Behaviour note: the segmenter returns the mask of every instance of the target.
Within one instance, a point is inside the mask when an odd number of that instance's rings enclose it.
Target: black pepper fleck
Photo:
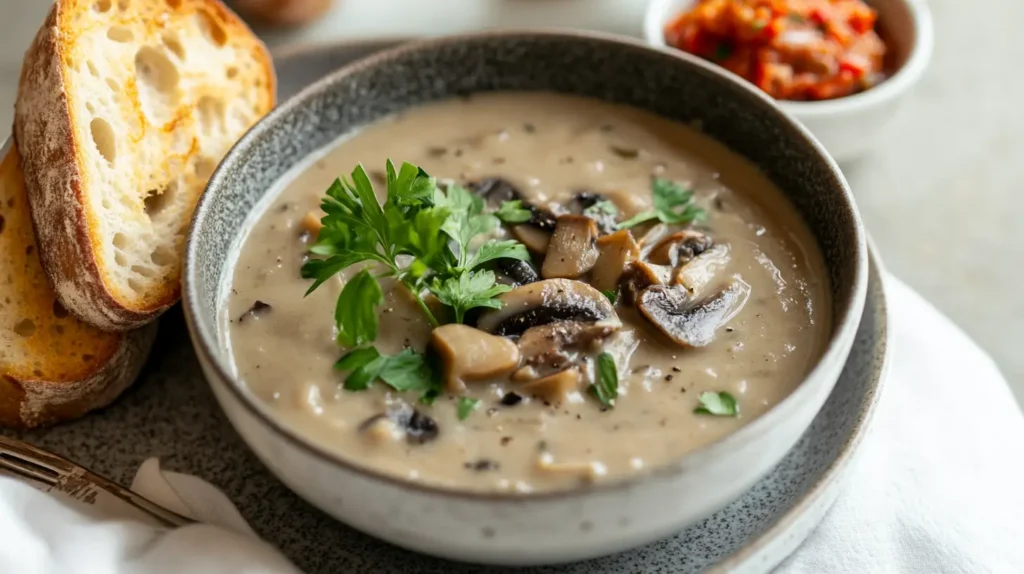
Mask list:
[[[536,129],[534,125],[531,123],[524,123],[523,126],[524,131],[528,133],[535,133]]]
[[[492,459],[482,458],[475,461],[463,463],[465,468],[471,470],[478,472],[483,472],[492,470],[496,470],[500,468],[500,464]]]
[[[511,436],[505,436],[501,438],[500,445],[504,446],[508,445],[513,439],[513,437]]]
[[[672,371],[677,373],[682,371],[681,370],[678,366],[673,366],[672,369]]]
[[[666,381],[672,381],[673,379],[673,375],[669,374],[664,377],[665,382]]]
[[[500,400],[500,404],[507,406],[514,406],[520,404],[523,400],[522,396],[514,392],[507,392]]]

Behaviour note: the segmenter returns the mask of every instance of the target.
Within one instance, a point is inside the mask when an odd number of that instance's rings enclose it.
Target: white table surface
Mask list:
[[[983,3],[960,0],[931,0],[937,34],[933,64],[877,150],[854,165],[843,167],[858,199],[865,220],[889,268],[928,298],[992,353],[1010,381],[1019,400],[1024,401],[1024,354],[1018,350],[1024,339],[1024,298],[1018,293],[1024,283],[1024,80],[1020,71],[1024,45],[1000,23],[1024,23],[1024,3],[1019,0],[987,0]],[[638,35],[645,0],[338,0],[333,12],[319,22],[293,33],[264,33],[272,47],[294,42],[324,42],[336,39],[411,34],[441,34],[488,27],[571,26]],[[0,125],[10,125],[20,59],[50,5],[44,0],[0,0]]]

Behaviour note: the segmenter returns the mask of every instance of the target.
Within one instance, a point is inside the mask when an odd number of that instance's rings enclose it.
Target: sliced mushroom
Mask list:
[[[627,266],[626,270],[621,276],[619,284],[623,303],[630,305],[634,304],[640,292],[649,287],[657,285],[668,285],[672,278],[672,268],[665,266],[652,264],[647,262],[638,260],[631,263]]]
[[[645,317],[666,335],[679,345],[686,347],[704,347],[713,340],[717,329],[730,320],[745,305],[750,293],[750,287],[744,282],[735,279],[729,285],[710,297],[702,298],[691,297],[688,291],[682,286],[671,286],[657,285],[649,287],[640,293],[637,302],[638,307]]]
[[[648,255],[648,260],[656,264],[676,266],[687,263],[703,253],[713,245],[711,237],[699,231],[689,229],[685,229],[671,234],[661,240],[653,247]]]
[[[652,249],[663,239],[670,234],[670,230],[667,225],[660,223],[650,228],[637,242],[641,249],[642,256],[646,258]]]
[[[599,254],[597,261],[591,272],[590,282],[592,286],[602,291],[615,289],[628,264],[639,258],[640,249],[629,230],[620,230],[614,233],[598,238],[597,243]]]
[[[580,371],[576,368],[570,368],[523,385],[522,389],[529,394],[537,396],[548,402],[557,404],[563,402],[568,398],[569,394],[577,391],[581,376]]]
[[[548,250],[552,234],[548,231],[530,224],[520,224],[509,227],[516,239],[520,242],[532,253],[536,255],[544,255]]]
[[[585,216],[568,214],[559,217],[541,268],[541,274],[545,279],[558,278],[577,278],[588,272],[595,264],[599,255],[596,241],[599,233],[595,220]]]
[[[431,344],[442,360],[447,388],[450,392],[459,392],[465,389],[465,381],[483,379],[511,371],[518,366],[520,355],[517,345],[508,339],[490,334],[465,325],[453,323],[436,328],[431,333]]]
[[[586,350],[615,332],[617,326],[571,321],[561,321],[530,328],[523,333],[518,344],[523,364],[559,368],[568,363],[572,359],[566,352],[572,350]]]
[[[413,445],[423,444],[436,439],[439,434],[439,428],[436,421],[404,402],[398,402],[388,406],[385,413],[376,415],[364,421],[358,428],[361,433],[366,433],[373,441],[380,441],[389,438],[394,439],[404,435],[406,442]]]
[[[692,294],[699,294],[703,293],[719,272],[726,267],[730,260],[730,250],[728,244],[717,244],[707,250],[679,268],[672,282],[683,286]]]
[[[530,261],[526,261],[504,258],[497,260],[496,265],[498,271],[507,277],[510,282],[515,286],[523,285],[535,282],[541,279],[539,273]]]
[[[496,335],[507,336],[521,335],[529,328],[558,321],[596,322],[618,328],[621,324],[610,302],[600,291],[583,282],[566,279],[547,279],[516,288],[497,297],[504,305],[499,309],[489,310],[481,315],[477,324],[479,329]]]

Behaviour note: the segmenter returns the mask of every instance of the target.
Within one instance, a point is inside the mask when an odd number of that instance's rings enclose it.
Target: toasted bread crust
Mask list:
[[[40,253],[34,240],[17,148],[10,144],[0,160],[0,214],[6,221],[0,240],[0,259],[11,272],[1,294],[6,306],[0,314],[4,324],[0,325],[0,426],[20,428],[40,427],[77,418],[94,409],[106,406],[135,380],[149,353],[156,333],[156,323],[139,330],[122,333],[104,333],[67,316],[56,304],[55,294],[50,290],[36,256]],[[18,327],[9,323],[20,317],[31,320],[31,332],[18,333]]]
[[[15,134],[23,156],[23,166],[38,239],[42,264],[61,303],[82,321],[107,331],[124,331],[138,328],[153,320],[180,299],[180,267],[154,287],[128,295],[115,287],[97,254],[110,239],[100,236],[96,213],[87,207],[89,191],[100,184],[85,167],[87,158],[75,133],[83,125],[69,99],[74,97],[68,84],[68,69],[75,58],[82,57],[75,43],[82,26],[76,19],[85,11],[94,10],[95,2],[83,0],[58,0],[51,11],[25,56],[15,111]],[[273,67],[268,52],[241,20],[217,0],[134,0],[151,4],[168,13],[203,14],[215,20],[229,36],[253,47],[247,53],[263,72],[260,116],[273,107],[275,90]],[[140,100],[135,85],[130,83],[123,86],[124,93],[141,116]],[[163,26],[152,15],[157,8],[138,8],[152,18],[154,26]],[[172,119],[168,127],[179,120]]]
[[[139,330],[131,331],[120,335],[120,343],[111,357],[92,375],[77,381],[52,381],[39,378],[19,378],[0,371],[0,426],[25,429],[48,426],[77,419],[94,410],[107,406],[135,381],[145,364],[157,332],[157,323],[153,322]]]

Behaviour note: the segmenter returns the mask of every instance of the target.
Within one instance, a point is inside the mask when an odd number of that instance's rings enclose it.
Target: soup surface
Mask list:
[[[777,189],[749,163],[693,129],[644,112],[592,100],[551,94],[497,93],[421,106],[379,122],[332,146],[285,178],[256,214],[239,249],[225,318],[228,343],[239,376],[288,426],[356,464],[410,480],[462,489],[521,492],[550,490],[621,477],[663,465],[737,430],[788,396],[817,361],[831,332],[827,274],[810,234]],[[518,196],[532,220],[504,226],[474,240],[516,238],[546,253],[533,252],[530,268],[545,278],[498,296],[506,305],[502,310],[477,309],[465,315],[480,331],[450,329],[440,338],[405,288],[384,277],[375,349],[384,354],[434,349],[447,384],[431,405],[378,379],[359,392],[345,389],[346,371],[333,368],[346,351],[338,346],[335,306],[345,282],[363,267],[355,264],[304,297],[313,282],[300,274],[319,228],[319,205],[328,186],[362,162],[384,202],[383,168],[387,159],[411,162],[439,180],[449,179],[486,198],[489,211]],[[652,191],[661,184],[662,200],[681,189],[693,190],[692,204],[676,192],[675,203],[705,217],[664,226],[651,219],[614,234],[618,225],[657,206]],[[499,264],[498,281],[515,285],[529,281]],[[499,365],[486,373],[468,363],[490,353]],[[615,207],[570,215],[605,199]],[[427,304],[442,318],[446,310],[426,294]],[[608,365],[618,381],[608,394]]]

